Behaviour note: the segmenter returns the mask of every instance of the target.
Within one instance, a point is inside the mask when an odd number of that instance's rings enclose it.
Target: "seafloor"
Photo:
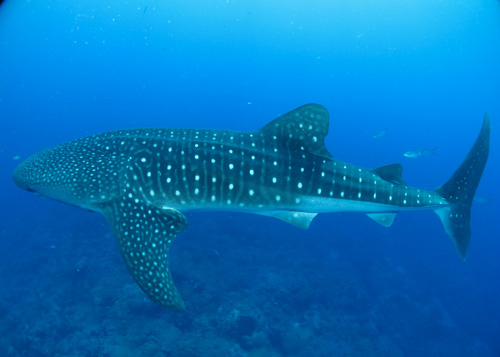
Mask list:
[[[186,214],[191,225],[174,243],[171,250],[171,263],[174,279],[186,303],[187,312],[176,313],[160,308],[148,300],[127,272],[106,222],[102,216],[50,202],[49,209],[34,216],[30,222],[14,222],[1,232],[2,245],[0,262],[0,356],[173,356],[431,356],[494,356],[489,345],[462,326],[446,308],[446,303],[432,293],[432,285],[444,283],[438,278],[433,278],[431,258],[423,263],[394,261],[388,249],[402,249],[410,240],[377,226],[367,218],[343,214],[319,216],[308,231],[304,231],[267,217],[239,214]],[[437,232],[438,239],[446,239],[443,232]],[[350,233],[361,221],[364,226]],[[428,283],[419,278],[423,274],[428,276]]]

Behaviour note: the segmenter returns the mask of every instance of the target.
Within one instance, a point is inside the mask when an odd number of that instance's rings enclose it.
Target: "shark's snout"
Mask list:
[[[23,162],[15,169],[12,175],[12,177],[16,185],[20,188],[30,191],[35,191],[30,187],[29,172],[30,174],[29,169],[27,166],[26,162]]]
[[[46,171],[43,166],[44,164],[45,152],[41,152],[31,156],[25,160],[17,167],[15,169],[12,174],[12,177],[15,183],[18,187],[31,192],[38,192],[37,188],[41,185],[43,186],[47,183],[46,180]]]

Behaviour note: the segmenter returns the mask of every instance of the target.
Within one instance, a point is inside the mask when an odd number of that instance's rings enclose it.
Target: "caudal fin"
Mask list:
[[[488,114],[486,112],[482,128],[473,146],[465,159],[449,180],[435,191],[449,202],[450,205],[442,208],[436,209],[435,213],[439,216],[447,234],[451,237],[461,258],[465,259],[471,238],[470,219],[471,208],[473,199],[489,155],[490,137],[490,122]]]

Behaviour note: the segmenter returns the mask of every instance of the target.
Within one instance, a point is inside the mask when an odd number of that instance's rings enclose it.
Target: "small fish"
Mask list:
[[[475,194],[473,200],[480,203],[486,203],[491,204],[491,199],[482,195],[478,194]]]
[[[13,160],[18,160],[22,157],[19,155],[15,155],[14,157],[13,155]]]
[[[428,156],[431,154],[436,155],[436,153],[437,147],[436,147],[432,149],[433,150],[425,148],[413,151],[409,151],[404,153],[403,156],[407,157],[408,158],[415,158]]]
[[[373,135],[373,139],[376,139],[380,137],[385,135],[387,133],[387,129],[386,129],[379,131],[374,134]]]

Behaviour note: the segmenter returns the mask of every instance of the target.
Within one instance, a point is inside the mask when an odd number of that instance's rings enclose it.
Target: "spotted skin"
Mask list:
[[[173,282],[168,262],[168,251],[173,238],[187,227],[187,221],[183,214],[176,210],[168,208],[161,209],[145,205],[143,201],[137,201],[126,197],[119,201],[115,201],[111,208],[104,210],[104,214],[108,218],[119,247],[121,255],[136,282],[155,303],[165,306],[177,311],[183,311],[185,306]]]
[[[74,205],[103,213],[111,226],[122,256],[132,276],[145,293],[157,304],[179,311],[185,310],[184,304],[172,280],[168,264],[168,250],[173,239],[187,227],[187,220],[180,211],[197,210],[221,210],[250,212],[274,217],[306,229],[317,214],[324,212],[353,211],[363,212],[384,226],[390,226],[397,212],[403,210],[434,209],[438,214],[463,258],[471,238],[467,239],[471,201],[487,160],[489,145],[489,121],[487,117],[475,145],[462,165],[449,182],[437,190],[428,191],[410,187],[401,179],[401,165],[390,165],[374,169],[365,169],[334,159],[323,144],[328,131],[329,119],[327,109],[317,104],[307,104],[279,117],[260,129],[252,132],[192,129],[134,129],[109,132],[80,139],[45,150],[29,158],[14,171],[13,178],[19,187]]]

